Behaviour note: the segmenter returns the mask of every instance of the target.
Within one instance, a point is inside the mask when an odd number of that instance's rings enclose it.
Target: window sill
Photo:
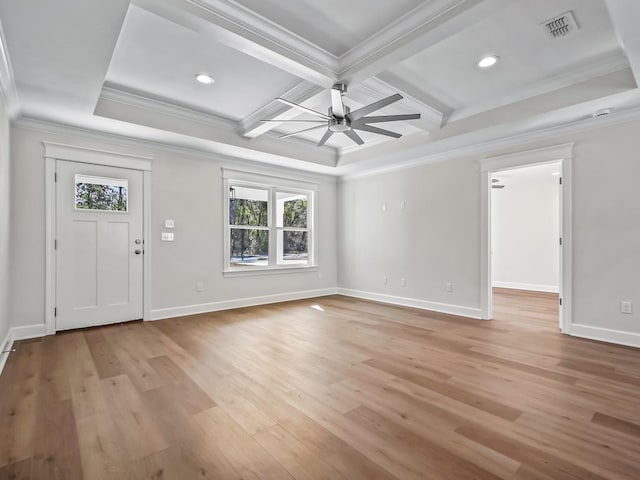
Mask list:
[[[304,266],[278,266],[254,268],[243,268],[223,271],[223,277],[249,276],[272,275],[310,272],[318,271],[318,265],[306,265]]]

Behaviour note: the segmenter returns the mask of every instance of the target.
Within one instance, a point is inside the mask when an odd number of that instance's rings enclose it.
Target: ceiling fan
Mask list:
[[[333,86],[331,90],[331,106],[328,110],[328,114],[324,114],[281,98],[275,100],[321,118],[323,120],[280,120],[276,119],[262,120],[264,122],[287,122],[310,123],[319,123],[323,124],[281,136],[280,138],[287,138],[301,133],[323,128],[328,129],[317,145],[322,147],[334,133],[343,133],[359,146],[365,143],[355,130],[359,130],[395,138],[400,138],[401,134],[377,127],[369,124],[396,121],[403,121],[420,119],[422,114],[412,114],[377,116],[366,117],[367,115],[398,101],[404,98],[399,94],[395,94],[354,111],[350,111],[349,107],[344,105],[342,97],[346,94],[347,86],[341,82]]]

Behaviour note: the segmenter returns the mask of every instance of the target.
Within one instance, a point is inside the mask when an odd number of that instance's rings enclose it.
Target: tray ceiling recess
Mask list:
[[[450,158],[465,152],[605,125],[640,116],[640,37],[637,26],[640,0],[402,0],[387,2],[328,0],[321,5],[315,0],[61,0],[0,1],[0,88],[13,121],[43,122],[186,148],[220,156],[339,176],[378,171],[435,159]]]

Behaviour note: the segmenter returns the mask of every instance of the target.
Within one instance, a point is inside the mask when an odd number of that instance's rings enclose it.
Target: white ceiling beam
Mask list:
[[[289,120],[299,116],[300,112],[277,101],[273,100],[256,111],[244,119],[240,123],[240,131],[243,136],[250,138],[255,138],[275,128],[282,124],[277,122],[264,122],[261,120],[278,118],[284,120]],[[300,104],[308,100],[324,90],[322,87],[307,82],[303,82],[280,96],[292,102]]]
[[[351,84],[374,76],[456,34],[509,4],[511,0],[433,0],[422,5],[348,52],[339,59],[339,79]]]
[[[201,33],[208,38],[297,76],[302,79],[324,88],[330,88],[337,80],[338,62],[335,57],[307,41],[268,21],[247,9],[242,8],[233,2],[218,0],[207,0],[206,3],[200,0],[133,0],[132,3],[148,11],[161,16],[173,22]]]
[[[638,21],[640,18],[640,2],[637,0],[605,0],[614,26],[620,42],[625,51],[632,69],[636,83],[640,87],[640,28],[638,28]]]

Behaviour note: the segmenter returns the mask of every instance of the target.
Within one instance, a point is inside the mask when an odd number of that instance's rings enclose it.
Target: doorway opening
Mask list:
[[[562,165],[560,161],[522,166],[505,170],[492,171],[490,176],[491,274],[492,306],[494,319],[540,330],[557,331],[560,327],[561,239],[561,211]]]
[[[573,142],[487,158],[480,161],[481,181],[481,302],[482,318],[488,320],[493,319],[493,280],[491,255],[491,208],[492,192],[499,189],[492,188],[492,178],[494,174],[504,173],[523,167],[547,164],[560,164],[560,175],[556,176],[560,191],[559,198],[559,230],[558,247],[560,251],[559,268],[559,284],[558,311],[560,330],[565,334],[571,334],[572,318],[572,184]]]

